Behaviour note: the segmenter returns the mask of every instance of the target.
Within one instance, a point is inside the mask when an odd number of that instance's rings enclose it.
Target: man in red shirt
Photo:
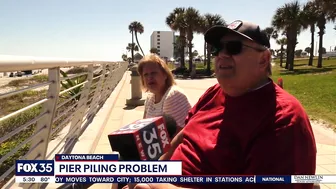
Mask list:
[[[312,129],[307,115],[298,100],[273,82],[269,77],[271,73],[271,56],[269,39],[260,29],[258,25],[238,20],[226,27],[216,26],[208,30],[205,35],[205,41],[215,49],[215,70],[218,83],[208,89],[190,111],[186,121],[186,127],[173,139],[171,151],[160,159],[182,160],[183,170],[183,175],[276,175],[315,174],[316,160],[316,145]],[[196,188],[251,188],[312,189],[314,184],[265,184],[207,185],[193,185],[151,184],[139,184],[134,188],[143,189],[155,189],[187,187]]]

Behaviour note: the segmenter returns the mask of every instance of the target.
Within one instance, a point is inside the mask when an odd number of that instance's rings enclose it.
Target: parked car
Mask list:
[[[25,74],[24,73],[20,71],[19,70],[16,74],[17,77],[23,77],[21,76]]]
[[[32,71],[33,70],[26,70],[21,72],[25,73],[23,74],[25,75],[29,75],[33,74]]]

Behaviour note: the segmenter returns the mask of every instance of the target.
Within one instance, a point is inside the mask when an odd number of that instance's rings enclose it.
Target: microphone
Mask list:
[[[157,160],[165,153],[169,150],[170,146],[171,139],[175,134],[177,125],[175,120],[170,116],[165,114],[161,116],[157,117],[138,120],[119,129],[113,132],[108,135],[109,140],[112,150],[119,152],[122,160]]]
[[[177,129],[177,124],[174,118],[167,114],[163,114],[162,116],[153,118],[149,118],[136,121],[117,130],[108,135],[111,147],[113,151],[118,151],[120,155],[120,160],[157,160],[165,153],[169,150],[171,140],[175,134]],[[122,189],[128,183],[118,183],[118,189]]]
[[[173,139],[176,133],[177,129],[177,123],[173,117],[167,114],[163,114],[163,117],[162,115],[164,122],[165,120],[165,125],[168,131],[168,132],[170,139]]]

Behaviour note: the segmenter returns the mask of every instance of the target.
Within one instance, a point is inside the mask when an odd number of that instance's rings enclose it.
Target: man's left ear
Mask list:
[[[271,54],[269,50],[267,50],[263,52],[259,63],[261,68],[265,68],[269,66],[271,58]]]

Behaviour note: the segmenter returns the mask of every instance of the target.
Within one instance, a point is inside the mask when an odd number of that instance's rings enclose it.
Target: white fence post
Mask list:
[[[56,109],[59,96],[60,88],[60,68],[58,67],[56,68],[52,68],[48,70],[48,80],[53,83],[51,85],[50,83],[47,95],[48,100],[43,104],[42,111],[41,113],[48,112],[48,114],[44,116],[39,120],[38,120],[36,125],[35,132],[41,132],[31,141],[30,152],[26,157],[27,160],[43,160],[45,159],[48,147],[50,133],[52,129],[52,125]],[[40,188],[40,184],[23,184],[20,186],[24,189],[36,189]]]
[[[102,97],[101,102],[105,102],[110,95],[113,89],[111,91],[110,89],[112,88],[111,81],[114,76],[114,64],[109,64],[109,74],[105,81],[105,83],[103,89]]]
[[[101,97],[102,97],[101,93],[101,89],[102,89],[105,78],[106,70],[106,64],[103,64],[102,67],[102,72],[101,77],[100,77],[97,85],[96,86],[96,90],[95,88],[93,99],[90,105],[90,111],[89,109],[90,115],[96,114],[96,112],[98,108],[97,105],[98,107],[98,102],[99,102]]]
[[[109,75],[106,76],[107,70],[107,65],[106,63],[104,78],[103,76],[103,81],[101,87],[100,91],[99,89],[100,96],[98,101],[97,102],[98,107],[97,111],[103,104],[101,103],[105,102],[106,96],[105,89],[108,84],[107,81],[108,83],[108,79]]]
[[[118,71],[122,71],[119,69],[121,68],[116,65],[118,64],[113,64],[113,68],[112,72],[113,72],[110,82],[111,82],[110,85],[110,89],[112,93],[115,88],[117,83],[118,77],[119,76]]]

